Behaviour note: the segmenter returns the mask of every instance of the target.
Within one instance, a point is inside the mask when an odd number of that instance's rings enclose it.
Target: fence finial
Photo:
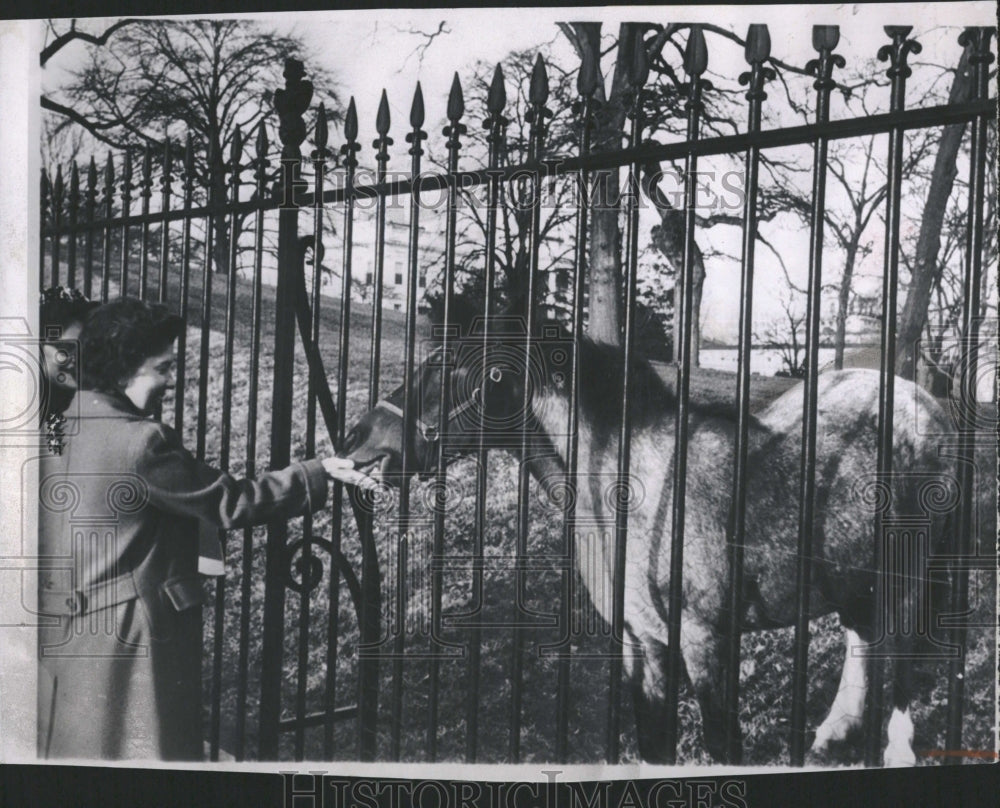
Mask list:
[[[105,193],[108,198],[113,194],[113,188],[115,180],[115,172],[112,154],[110,150],[108,152],[105,168]]]
[[[685,71],[692,79],[696,79],[706,70],[708,62],[707,47],[702,26],[693,24],[689,34],[685,50],[684,63]]]
[[[308,107],[313,95],[313,84],[305,79],[304,65],[299,59],[287,58],[283,73],[285,80],[285,87],[276,90],[274,94],[274,105],[279,117],[279,136],[283,145],[283,157],[300,157],[299,149],[307,134],[306,127],[303,116]]]
[[[459,77],[457,70],[454,75],[449,95],[447,107],[447,116],[450,121],[457,121],[464,115],[464,102],[463,93]]]
[[[57,166],[56,176],[52,188],[52,197],[55,209],[59,208],[62,200],[64,185],[62,169],[62,165]]]
[[[344,133],[347,140],[352,142],[356,140],[358,135],[358,119],[354,97],[350,96],[349,104],[345,119]],[[320,108],[323,109],[322,103]]]
[[[321,152],[326,150],[328,142],[328,126],[325,105],[321,102],[317,110],[314,137],[317,152]],[[345,133],[347,127],[345,122]],[[351,100],[353,106],[353,97]]]
[[[74,161],[71,165],[69,189],[69,203],[71,210],[77,209],[79,201],[79,176],[77,163]]]
[[[389,131],[391,124],[390,108],[388,103],[386,90],[383,88],[376,118],[376,130],[381,138],[385,138]],[[374,144],[377,149],[379,144]]]
[[[259,120],[256,144],[256,156],[258,161],[266,160],[269,143],[267,132],[264,119]]]
[[[768,26],[764,24],[750,24],[747,33],[745,49],[745,59],[750,64],[761,63],[770,58],[771,43]]]
[[[906,38],[912,30],[912,26],[884,26],[885,33],[892,39],[892,43],[881,47],[877,54],[879,61],[890,61],[890,66],[887,72],[888,77],[894,80],[898,78],[905,79],[912,75],[912,71],[906,61],[910,53],[919,54],[923,47],[915,40]]]
[[[833,25],[814,25],[812,33],[813,48],[820,53],[819,58],[808,61],[805,67],[808,73],[817,77],[813,87],[828,95],[836,84],[832,79],[832,72],[834,67],[844,68],[846,61],[842,55],[831,53],[837,45],[840,37],[839,26]]]
[[[234,130],[231,143],[230,156],[231,169],[234,173],[238,172],[240,159],[242,155],[243,145],[243,141],[241,129],[238,124]]]
[[[414,129],[418,129],[423,126],[425,115],[424,103],[421,85],[418,80],[415,90],[411,106],[410,117],[410,124]]]
[[[140,196],[144,198],[149,198],[152,193],[152,186],[153,182],[152,175],[152,153],[149,144],[146,144],[143,149],[142,166],[142,173],[140,185]]]
[[[532,71],[529,89],[529,103],[539,106],[544,106],[549,96],[549,87],[547,74],[545,64],[540,52],[536,58]]]
[[[184,187],[186,193],[193,190],[195,181],[194,158],[193,138],[191,133],[188,132],[185,143],[184,162]]]
[[[504,77],[501,64],[497,64],[494,71],[487,98],[487,106],[488,112],[492,115],[498,115],[502,113],[507,103]]]
[[[161,188],[166,189],[169,194],[170,183],[172,179],[171,175],[173,164],[173,145],[170,137],[166,136],[164,143],[163,166],[161,180]]]
[[[745,98],[751,101],[763,101],[768,97],[763,89],[764,83],[775,78],[777,73],[773,70],[762,65],[770,58],[771,44],[768,27],[763,24],[749,24],[745,48],[745,59],[751,66],[751,71],[742,73],[738,78],[740,85],[749,86]]]
[[[646,51],[644,38],[642,30],[640,29],[636,31],[633,50],[633,57],[631,61],[629,74],[631,86],[634,90],[638,90],[642,88],[648,79],[649,73],[648,57]]]
[[[97,170],[95,158],[92,153],[89,161],[87,174],[88,198],[92,195],[96,196],[97,180]]]
[[[599,56],[589,47],[585,47],[581,57],[581,64],[577,81],[577,89],[580,96],[587,97],[593,96],[597,88],[599,76]]]

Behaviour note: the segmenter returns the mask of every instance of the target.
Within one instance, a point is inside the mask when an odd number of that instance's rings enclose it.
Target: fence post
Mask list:
[[[284,67],[285,88],[275,91],[275,107],[280,121],[279,134],[282,143],[280,192],[283,198],[279,211],[278,258],[275,310],[275,328],[270,465],[274,469],[283,468],[290,462],[295,318],[290,272],[297,266],[298,210],[294,192],[304,184],[296,177],[301,161],[300,145],[307,135],[303,115],[312,97],[313,87],[304,77],[302,61],[288,58]],[[261,681],[259,759],[272,760],[277,758],[281,696],[284,616],[283,558],[287,536],[287,523],[282,519],[268,523]]]

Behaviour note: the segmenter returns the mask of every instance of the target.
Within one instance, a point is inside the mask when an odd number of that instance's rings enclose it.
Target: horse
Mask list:
[[[892,475],[883,481],[876,473],[880,373],[856,369],[820,373],[817,387],[816,496],[809,617],[836,612],[845,631],[846,657],[838,690],[828,715],[816,730],[811,752],[821,756],[863,723],[866,694],[866,661],[857,650],[881,640],[894,656],[893,705],[883,765],[914,765],[911,666],[918,637],[881,631],[887,617],[880,603],[889,603],[897,618],[940,604],[948,582],[917,568],[911,578],[888,576],[889,596],[882,601],[874,558],[876,512],[886,518],[930,514],[930,552],[942,552],[949,544],[949,512],[959,495],[952,471],[939,455],[933,438],[951,430],[944,412],[929,393],[900,378],[894,380]],[[434,471],[440,449],[447,460],[474,450],[483,424],[485,446],[518,447],[515,437],[525,431],[528,469],[554,496],[565,478],[573,342],[566,330],[534,327],[532,340],[525,340],[526,327],[496,316],[463,327],[444,355],[436,349],[417,367],[408,402],[401,386],[361,417],[348,433],[340,452],[366,471],[378,468],[387,480]],[[666,762],[665,721],[669,570],[677,398],[650,363],[636,357],[629,375],[631,432],[624,607],[625,637],[641,652],[623,656],[633,695],[639,755],[647,762]],[[742,738],[727,746],[724,718],[729,618],[728,588],[737,407],[691,398],[690,403],[680,634],[682,660],[700,707],[704,744],[716,762],[740,763]],[[801,383],[779,396],[750,419],[740,632],[791,626],[796,620],[800,466],[803,412]],[[598,528],[575,531],[575,559],[593,605],[607,623],[612,623],[615,509],[608,494],[616,478],[624,369],[620,350],[583,338],[579,342],[576,523]],[[444,367],[451,367],[446,434],[438,435]],[[402,467],[405,407],[414,413],[406,468]]]

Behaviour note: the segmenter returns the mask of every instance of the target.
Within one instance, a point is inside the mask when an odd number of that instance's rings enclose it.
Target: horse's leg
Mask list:
[[[899,638],[895,644],[897,653],[893,662],[894,675],[893,686],[893,710],[887,727],[888,741],[884,754],[884,766],[889,767],[913,766],[916,762],[916,756],[912,747],[914,728],[910,715],[909,706],[913,692],[913,663],[908,653],[913,650],[914,643],[911,637]]]
[[[667,646],[647,635],[641,641],[643,656],[633,660],[631,679],[639,752],[642,760],[649,763],[667,763],[666,753],[665,686],[665,673],[667,661]]]
[[[812,748],[813,752],[821,754],[825,752],[830,742],[844,740],[851,730],[862,725],[867,687],[866,658],[853,652],[864,645],[858,633],[851,629],[845,629],[846,654],[840,681],[835,699],[827,716],[817,730]]]
[[[726,638],[723,633],[713,629],[701,620],[684,615],[681,622],[681,646],[689,677],[700,705],[705,745],[714,759],[722,763],[737,764],[742,763],[742,733],[738,736],[732,755],[727,748],[725,725]]]

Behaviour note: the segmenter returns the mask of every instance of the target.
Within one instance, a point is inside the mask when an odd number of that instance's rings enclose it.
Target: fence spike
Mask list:
[[[141,196],[148,197],[151,195],[152,183],[152,157],[151,150],[148,144],[143,149],[141,188]]]
[[[169,136],[166,136],[164,144],[163,171],[161,182],[161,188],[169,188],[172,178],[171,176],[173,164],[173,145]]]
[[[357,140],[358,132],[358,119],[354,97],[351,95],[345,119],[344,131],[345,137],[349,143]],[[326,147],[324,142],[322,147]],[[321,110],[323,105],[321,103]]]
[[[750,24],[747,33],[745,51],[745,59],[749,64],[764,62],[770,57],[771,45],[769,30],[766,24]]]
[[[40,204],[43,221],[48,207],[50,188],[50,183],[46,169],[42,167],[40,175]]]
[[[52,197],[54,202],[61,201],[63,194],[64,184],[62,171],[62,167],[60,164],[57,168],[56,175],[52,189]]]
[[[115,181],[115,173],[113,159],[111,151],[109,149],[105,169],[105,188],[109,196]]]
[[[814,25],[812,31],[812,41],[814,49],[821,52],[825,50],[830,51],[834,50],[839,42],[840,34],[839,25]]]
[[[77,163],[74,161],[71,165],[69,191],[69,203],[71,208],[76,208],[79,201],[79,173]]]
[[[266,158],[269,144],[265,123],[263,119],[259,123],[257,128],[256,149],[256,155],[258,160],[262,160]]]
[[[411,107],[410,118],[411,127],[415,129],[421,128],[424,122],[425,113],[423,96],[420,82],[418,80],[416,87]]]
[[[581,64],[577,81],[577,88],[579,95],[586,97],[591,97],[597,88],[599,73],[599,68],[598,59],[590,47],[584,49],[581,59]]]
[[[547,74],[545,64],[540,52],[536,58],[531,77],[529,91],[529,101],[533,104],[539,106],[544,106],[549,96],[549,87]]]
[[[122,191],[127,195],[131,189],[132,171],[132,163],[131,152],[126,150],[124,154],[124,159],[121,178],[122,186]]]
[[[707,47],[702,26],[693,24],[688,38],[685,51],[684,62],[685,71],[692,77],[700,76],[707,69],[708,58]]]
[[[243,143],[241,128],[237,125],[234,130],[230,150],[230,160],[233,173],[238,172],[240,159],[242,155]]]
[[[88,196],[96,195],[97,181],[97,169],[95,159],[93,155],[91,155],[88,166],[87,176]]]
[[[630,67],[630,79],[634,90],[643,87],[648,79],[649,73],[649,68],[648,59],[645,47],[643,32],[640,30],[636,32],[633,53],[633,58]]]
[[[506,105],[507,100],[506,95],[505,83],[502,66],[497,64],[494,71],[487,98],[487,109],[491,115],[497,115],[502,113]]]
[[[463,115],[465,110],[463,93],[459,77],[457,70],[454,75],[449,95],[447,107],[447,116],[450,121],[458,121]]]
[[[383,88],[378,108],[376,119],[376,130],[380,137],[384,138],[389,132],[391,120],[390,111],[386,90]]]
[[[194,158],[193,139],[190,131],[187,136],[185,144],[184,165],[185,186],[193,188],[194,178]]]
[[[919,54],[923,48],[920,43],[907,37],[912,30],[912,26],[895,26],[889,25],[884,27],[884,32],[892,39],[892,43],[882,46],[876,55],[880,61],[890,61],[890,66],[886,73],[890,79],[896,79],[899,75],[904,79],[912,75],[912,71],[906,62],[910,53]]]

